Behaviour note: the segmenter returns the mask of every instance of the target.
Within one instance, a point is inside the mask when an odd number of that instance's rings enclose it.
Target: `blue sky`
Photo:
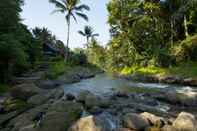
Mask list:
[[[23,7],[23,13],[22,11],[21,16],[23,19],[23,23],[27,25],[28,25],[29,28],[34,28],[35,26],[42,27],[46,27],[50,30],[57,36],[57,38],[65,42],[66,44],[67,32],[67,27],[64,15],[58,13],[56,14],[51,14],[51,12],[55,9],[54,5],[48,2],[48,0],[25,0],[25,4]],[[95,33],[99,33],[101,35],[96,39],[103,45],[105,45],[108,41],[110,37],[109,34],[109,27],[107,24],[107,20],[108,12],[107,14],[106,4],[110,1],[108,0],[81,0],[81,2],[86,4],[90,6],[91,10],[92,11],[86,13],[89,17],[89,22],[85,22],[85,21],[79,18],[78,20],[78,24],[76,24],[73,20],[71,30],[70,48],[82,47],[85,42],[85,38],[84,38],[78,34],[78,30],[83,29],[84,25],[89,25],[93,27],[95,31]]]

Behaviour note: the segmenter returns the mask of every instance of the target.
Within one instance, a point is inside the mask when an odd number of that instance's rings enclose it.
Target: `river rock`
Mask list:
[[[64,84],[60,81],[56,80],[44,80],[46,81],[42,81],[39,83],[39,87],[43,89],[54,89],[58,87],[62,84]]]
[[[161,129],[157,127],[153,127],[155,126],[151,127],[148,127],[144,130],[147,131],[161,131]]]
[[[135,131],[128,128],[120,128],[116,131]]]
[[[100,99],[96,96],[92,94],[88,94],[86,97],[85,102],[85,104],[87,108],[91,108],[95,106],[99,106],[100,104]]]
[[[177,131],[176,128],[172,127],[174,126],[169,125],[165,125],[161,130],[162,131]]]
[[[75,122],[80,116],[82,111],[82,107],[81,104],[72,102],[58,102],[53,105],[53,106],[49,108],[47,113],[46,114],[46,115],[42,121],[42,126],[36,129],[38,130],[35,131],[63,131],[68,130],[68,129],[74,121]]]
[[[46,112],[49,105],[45,104],[44,105],[38,106],[29,110],[18,115],[11,120],[10,121],[8,125],[6,126],[11,127],[12,127],[12,130],[10,131],[17,131],[24,130],[28,128],[29,131],[31,126],[32,125],[36,124],[33,122],[33,120],[38,113],[42,111],[42,112]]]
[[[174,126],[177,130],[184,131],[197,131],[196,125],[196,121],[195,116],[189,113],[183,112],[182,112],[178,115],[177,119],[173,122],[173,128]]]
[[[83,91],[82,91],[77,95],[76,100],[79,102],[85,103],[86,98],[89,94],[93,94],[90,92],[85,90]]]
[[[127,92],[123,91],[120,91],[116,93],[115,96],[124,98],[128,98],[129,96]]]
[[[99,126],[98,128],[95,122],[94,116],[89,116],[87,117],[82,118],[75,123],[75,124],[70,127],[68,131],[102,131]]]
[[[42,92],[42,90],[36,86],[36,85],[32,83],[27,83],[29,84],[21,84],[16,86],[12,88],[10,92],[12,97],[19,99],[26,100],[32,96],[37,94],[41,92]]]
[[[189,78],[185,79],[184,78],[183,83],[184,85],[195,86],[197,86],[197,79]]]
[[[140,114],[143,118],[147,119],[147,122],[148,120],[150,124],[156,126],[156,127],[160,127],[164,126],[165,123],[164,118],[156,116],[156,115],[146,112]]]
[[[113,131],[117,129],[116,125],[113,124],[115,124],[110,115],[108,114],[103,113],[103,114],[96,116],[88,116],[80,119],[74,124],[70,127],[69,131]]]
[[[148,121],[141,116],[137,114],[133,113],[130,113],[126,114],[123,118],[123,126],[130,129],[137,130],[143,130],[147,127],[149,126],[149,125]]]
[[[51,94],[49,93],[44,93],[46,94],[40,93],[42,94],[38,94],[33,96],[29,99],[28,100],[27,102],[30,104],[35,105],[39,105],[43,104],[48,101],[51,97]]]
[[[73,94],[69,93],[67,94],[66,95],[66,99],[70,101],[74,100],[75,98],[75,96]]]

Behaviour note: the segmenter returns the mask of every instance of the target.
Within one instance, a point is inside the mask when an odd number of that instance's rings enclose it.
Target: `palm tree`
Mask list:
[[[85,37],[86,37],[87,43],[88,46],[89,40],[91,38],[93,38],[100,35],[96,33],[95,35],[94,33],[94,29],[90,26],[85,26],[84,29],[84,31],[81,31],[81,30],[77,32],[80,34]]]
[[[87,15],[83,13],[84,10],[88,11],[90,10],[89,6],[88,6],[84,4],[80,4],[80,0],[49,0],[49,2],[55,4],[56,8],[57,9],[52,12],[55,13],[57,12],[65,14],[65,16],[67,23],[68,28],[67,37],[67,48],[69,48],[70,31],[71,18],[73,18],[77,23],[77,19],[76,16],[78,16],[82,18],[87,21],[88,21],[88,19]],[[68,57],[68,52],[67,55],[66,57]]]

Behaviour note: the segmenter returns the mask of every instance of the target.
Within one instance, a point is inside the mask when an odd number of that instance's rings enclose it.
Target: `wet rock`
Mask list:
[[[163,76],[165,77],[161,77],[157,78],[159,79],[159,82],[164,83],[173,84],[180,83],[182,79],[180,77],[176,76]]]
[[[111,117],[106,114],[102,114],[98,116],[89,116],[79,119],[76,123],[72,125],[68,131],[113,131],[117,129],[113,122],[114,121],[110,119]]]
[[[27,83],[29,84],[21,84],[16,86],[12,88],[10,92],[12,97],[19,99],[26,100],[32,96],[37,94],[41,92],[42,92],[42,90],[36,86],[36,85],[32,83]]]
[[[54,80],[44,80],[46,81],[42,81],[38,84],[40,88],[45,89],[54,89],[58,87],[62,84],[64,84],[60,81]]]
[[[75,96],[73,94],[69,93],[67,94],[66,95],[66,100],[67,100],[71,101],[75,99]]]
[[[85,105],[87,108],[91,108],[95,106],[99,106],[100,102],[100,99],[96,96],[92,94],[88,94],[86,97],[85,101]]]
[[[189,78],[185,79],[184,78],[183,83],[184,85],[195,86],[197,86],[197,79]]]
[[[161,130],[162,131],[177,131],[174,127],[169,125],[165,125]]]
[[[43,104],[48,101],[51,97],[51,94],[49,93],[44,93],[46,94],[40,93],[42,94],[38,94],[33,96],[29,99],[28,100],[27,102],[30,104],[35,105],[39,105]]]
[[[146,120],[141,116],[137,114],[133,113],[130,113],[126,114],[123,118],[123,125],[126,129],[127,128],[135,130],[144,130],[145,128],[149,126],[149,124],[147,120]]]
[[[90,116],[82,118],[75,123],[75,124],[70,127],[68,131],[103,131],[99,128],[101,127],[97,127],[94,116]]]
[[[90,94],[92,93],[88,91],[81,91],[76,98],[77,101],[80,102],[85,103],[86,97]]]
[[[160,128],[156,127],[148,127],[144,130],[147,131],[162,131]]]
[[[123,91],[120,91],[116,93],[115,96],[124,98],[128,98],[129,97],[128,93]]]
[[[119,131],[135,131],[128,128],[120,128],[116,130]]]
[[[21,100],[17,99],[9,98],[3,103],[3,108],[6,113],[21,109],[24,109],[28,107],[29,106],[26,101]]]
[[[38,106],[34,108],[29,110],[26,112],[20,114],[11,120],[7,126],[10,127],[12,127],[12,130],[10,131],[14,130],[12,131],[24,130],[26,131],[28,127],[28,130],[30,130],[29,128],[33,125],[34,127],[35,123],[33,120],[38,113],[42,111],[47,111],[48,106],[47,104],[45,105]]]
[[[177,129],[177,130],[184,131],[196,131],[197,129],[196,124],[196,120],[194,116],[195,115],[189,114],[191,113],[182,112],[178,115],[177,119],[173,122],[173,127]]]
[[[60,89],[56,89],[43,92],[33,96],[30,98],[29,98],[27,102],[30,104],[35,105],[40,105],[45,103],[51,99],[57,100],[63,97],[64,93],[64,90],[59,88]]]
[[[93,108],[89,110],[90,113],[94,115],[97,115],[102,113],[103,111],[103,109],[99,108],[101,107],[95,106]]]
[[[0,114],[3,114],[4,112],[5,111],[3,106],[1,104],[0,107]]]
[[[76,103],[72,102],[58,102],[56,103],[50,107],[49,108],[41,123],[41,127],[37,127],[36,130],[37,131],[64,131],[68,129],[68,127],[80,117],[82,111],[82,107],[81,104]]]
[[[149,120],[150,125],[153,125],[157,127],[163,127],[166,122],[165,123],[164,118],[156,116],[156,115],[146,112],[140,114],[143,118],[147,119],[148,122]]]

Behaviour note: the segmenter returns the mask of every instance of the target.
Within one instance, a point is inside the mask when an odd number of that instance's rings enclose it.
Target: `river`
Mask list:
[[[141,88],[156,89],[170,91],[174,91],[179,93],[183,93],[189,95],[196,95],[197,91],[197,89],[193,87],[187,86],[173,85],[157,83],[146,83],[130,81],[125,79],[117,78],[116,78],[111,75],[104,73],[102,74],[97,75],[93,78],[83,80],[78,83],[64,85],[65,92],[69,92],[76,93],[80,92],[82,90],[87,90],[97,95],[102,96],[109,95],[109,94],[114,92],[115,91],[128,91],[128,92],[133,88]]]

